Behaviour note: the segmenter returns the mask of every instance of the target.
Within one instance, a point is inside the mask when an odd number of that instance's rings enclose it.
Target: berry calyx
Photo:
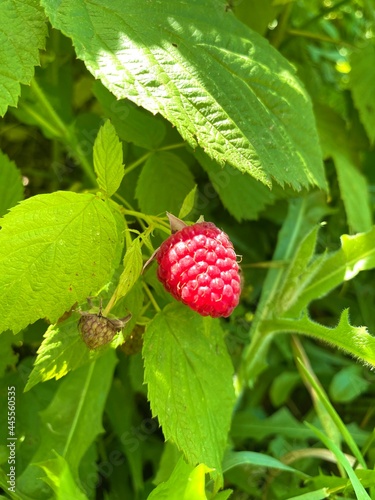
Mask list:
[[[177,231],[164,241],[156,253],[155,257],[159,265],[157,275],[166,290],[179,300],[203,316],[222,317],[228,317],[238,304],[241,290],[239,268],[233,246],[228,236],[211,222],[200,222],[190,226],[186,226]]]

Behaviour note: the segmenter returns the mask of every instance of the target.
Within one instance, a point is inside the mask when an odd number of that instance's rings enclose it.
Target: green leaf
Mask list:
[[[247,439],[253,438],[257,441],[261,441],[270,436],[281,436],[289,439],[300,440],[305,440],[313,438],[313,433],[300,422],[284,407],[277,411],[267,418],[262,418],[249,411],[240,411],[235,414],[233,418],[231,433],[231,437]]]
[[[102,421],[102,416],[105,404],[112,380],[114,370],[117,359],[113,350],[109,350],[106,354],[94,362],[71,373],[62,381],[53,399],[47,408],[41,412],[42,428],[42,441],[30,464],[18,478],[18,487],[21,494],[29,478],[40,474],[40,470],[36,468],[38,462],[56,458],[54,451],[63,457],[68,464],[74,481],[79,482],[79,465],[84,455],[99,434],[103,432]],[[40,498],[37,491],[27,493],[35,498]]]
[[[340,190],[340,194],[344,204],[347,217],[348,224],[353,232],[362,232],[367,231],[371,228],[372,220],[372,215],[369,197],[369,187],[366,179],[360,172],[356,166],[359,162],[356,158],[358,155],[358,145],[351,145],[351,141],[346,129],[346,125],[343,119],[330,108],[321,106],[316,106],[316,113],[318,124],[318,129],[325,158],[331,157],[334,162],[338,178]]]
[[[275,377],[272,383],[270,390],[270,398],[272,403],[274,407],[279,407],[287,403],[292,392],[295,388],[300,382],[300,377],[296,372],[288,371],[284,371],[279,375]]]
[[[78,57],[82,59],[91,73],[103,83],[118,99],[127,98],[154,113],[159,113],[175,125],[182,136],[192,147],[201,146],[209,156],[221,164],[227,163],[271,186],[272,178],[281,184],[288,183],[296,189],[311,184],[326,188],[324,173],[310,100],[295,74],[295,69],[265,39],[242,24],[224,5],[213,0],[170,3],[168,0],[152,3],[130,0],[125,4],[103,0],[99,3],[88,3],[82,0],[68,0],[61,4],[60,0],[41,0],[53,26],[72,38]]]
[[[354,278],[361,271],[368,270],[375,267],[375,226],[368,232],[351,236],[347,235],[341,235],[341,249],[326,256],[311,281],[308,271],[307,275],[310,282],[305,286],[296,303],[287,314],[290,315],[296,315],[312,301],[325,295],[343,282]]]
[[[99,188],[104,190],[109,197],[115,193],[119,187],[124,176],[123,155],[121,142],[118,139],[115,129],[108,119],[101,128],[100,128],[94,144],[93,156],[94,162],[94,168],[97,175]]]
[[[17,339],[9,330],[0,335],[0,350],[1,354],[0,361],[0,378],[4,375],[7,367],[14,366],[17,364],[18,358],[18,354],[15,353],[11,345],[18,342],[22,342],[22,332]]]
[[[193,209],[194,208],[197,189],[197,185],[195,185],[190,192],[186,195],[179,212],[178,218],[183,219],[189,215]]]
[[[137,237],[128,248],[124,257],[123,263],[124,269],[119,279],[119,283],[115,292],[115,302],[121,298],[127,295],[134,285],[138,279],[141,274],[143,265],[143,261],[140,241]]]
[[[223,471],[224,473],[233,468],[238,466],[245,465],[251,465],[261,467],[273,468],[294,473],[300,475],[305,476],[304,473],[285,464],[278,460],[273,457],[266,455],[262,453],[246,451],[242,451],[238,452],[234,451],[227,451],[224,457],[223,464]]]
[[[370,383],[362,377],[362,367],[356,365],[352,365],[344,368],[334,375],[329,388],[331,398],[334,402],[343,403],[351,402],[363,393],[370,387]]]
[[[88,498],[79,487],[73,478],[67,461],[57,453],[55,453],[57,458],[46,460],[37,464],[45,472],[46,476],[42,478],[51,488],[54,491],[56,500],[65,500],[73,497],[76,500],[85,500]]]
[[[20,172],[13,161],[9,160],[8,156],[0,151],[0,217],[4,215],[7,211],[23,199],[24,191]]]
[[[115,258],[118,253],[118,247],[123,244],[122,235],[117,234],[116,223],[113,215],[107,204],[93,195],[61,191],[50,194],[37,195],[22,202],[1,220],[0,243],[0,291],[2,299],[0,303],[0,332],[11,328],[15,333],[36,320],[45,317],[54,322],[77,302],[83,302],[85,298],[96,293],[109,279],[116,265]],[[22,303],[22,313],[19,312]]]
[[[186,463],[181,457],[170,477],[166,482],[162,483],[155,488],[147,498],[147,500],[188,500],[194,498],[194,500],[206,500],[207,498],[205,492],[205,474],[211,470],[203,464],[201,464],[194,468]]]
[[[219,323],[211,318],[203,318],[183,305],[175,303],[170,304],[149,323],[144,338],[143,354],[145,367],[145,381],[148,385],[148,395],[154,417],[158,416],[166,440],[172,439],[184,453],[190,464],[203,463],[221,472],[221,462],[227,439],[234,399],[231,362],[226,349]]]
[[[143,167],[137,183],[136,194],[141,209],[144,213],[151,214],[158,214],[162,212],[168,211],[172,213],[178,213],[181,207],[181,202],[195,186],[194,178],[186,164],[175,154],[168,152],[158,152],[149,157]]]
[[[227,164],[223,168],[210,158],[202,151],[202,150],[197,149],[194,154],[208,175],[213,186],[224,206],[240,223],[243,220],[253,220],[258,218],[260,212],[268,205],[274,203],[276,196],[273,191],[250,175],[242,173],[238,170]],[[210,192],[205,192],[201,194],[200,206],[204,203],[209,206],[216,194]]]
[[[375,81],[375,46],[374,42],[359,50],[353,51],[350,62],[351,66],[350,79],[350,86],[352,93],[354,102],[359,112],[360,118],[363,125],[371,142],[375,143],[375,109],[374,105],[375,99],[375,90],[373,82]]]
[[[348,224],[350,228],[353,232],[364,232],[370,230],[372,225],[372,213],[369,196],[369,187],[366,179],[359,171],[352,162],[350,157],[345,155],[335,154],[334,158],[340,189],[341,197],[344,203]]]
[[[161,119],[153,116],[145,110],[138,107],[126,99],[119,100],[98,81],[94,81],[93,92],[102,106],[104,114],[109,118],[115,127],[120,138],[124,141],[133,143],[138,146],[150,150],[156,149],[162,141],[165,135],[166,129],[165,125]]]
[[[0,116],[4,116],[8,106],[16,106],[21,88],[21,84],[29,84],[34,74],[34,66],[39,65],[39,49],[43,49],[47,32],[45,15],[38,0],[24,0],[20,2],[16,0],[5,0],[0,3],[0,44],[1,48],[0,57]]]
[[[316,259],[313,266],[308,267],[314,254],[319,227],[316,226],[302,241],[297,248],[293,257],[285,272],[279,288],[278,295],[275,301],[275,315],[281,315],[286,311],[291,308],[293,304],[297,301],[300,295],[309,282],[311,281],[322,263],[322,259]]]
[[[320,488],[322,489],[311,491],[310,489],[307,493],[296,496],[291,497],[287,500],[323,500],[330,497],[330,493],[329,488]]]

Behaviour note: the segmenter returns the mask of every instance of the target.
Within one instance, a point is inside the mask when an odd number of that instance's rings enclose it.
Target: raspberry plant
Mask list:
[[[1,46],[0,61],[0,229],[0,390],[5,402],[8,387],[16,387],[16,484],[9,484],[6,409],[0,411],[0,487],[11,499],[56,498],[212,499],[375,498],[373,385],[375,361],[374,312],[375,229],[373,225],[374,93],[375,70],[374,9],[372,1],[337,2],[227,2],[223,0],[160,1],[8,0],[0,3]],[[184,221],[176,234],[171,234],[167,211]],[[88,310],[86,298],[105,304],[103,311]],[[159,263],[144,266],[154,256]]]

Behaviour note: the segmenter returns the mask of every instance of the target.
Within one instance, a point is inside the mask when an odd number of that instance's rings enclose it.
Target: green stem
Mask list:
[[[150,300],[150,301],[154,307],[157,312],[161,312],[161,308],[159,306],[156,302],[151,292],[146,284],[146,283],[143,282],[142,284],[145,291]]]
[[[328,36],[303,30],[293,29],[289,29],[287,32],[289,35],[302,37],[323,42],[332,43],[330,44],[345,46],[352,49],[356,48],[355,46],[342,40],[334,39]]]
[[[128,174],[133,170],[143,163],[151,156],[156,152],[152,151],[149,151],[141,157],[136,160],[127,167],[124,170],[124,176]]]

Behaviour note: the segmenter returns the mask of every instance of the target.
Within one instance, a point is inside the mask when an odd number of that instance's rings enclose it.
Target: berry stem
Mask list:
[[[161,309],[155,300],[149,288],[146,283],[143,282],[142,284],[144,289],[152,304],[157,312],[161,312]]]

